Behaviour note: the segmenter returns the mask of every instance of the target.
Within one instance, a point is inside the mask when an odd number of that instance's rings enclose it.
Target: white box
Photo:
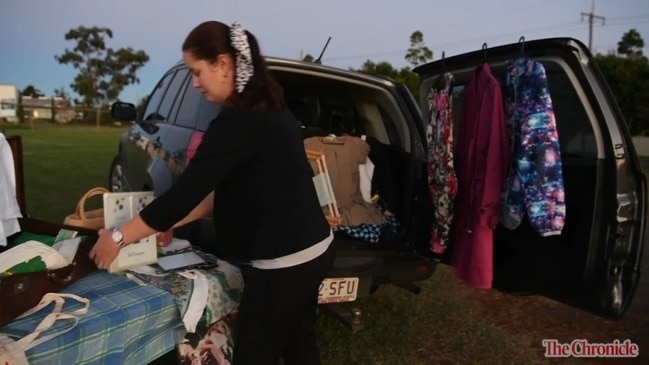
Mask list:
[[[135,216],[147,205],[154,199],[153,191],[143,191],[141,192],[112,192],[103,194],[103,200],[105,227],[109,229],[118,227],[125,223]],[[137,241],[122,248],[118,256],[109,267],[108,271],[112,273],[119,272],[132,268],[140,266],[149,265],[157,262],[157,247],[155,234]]]

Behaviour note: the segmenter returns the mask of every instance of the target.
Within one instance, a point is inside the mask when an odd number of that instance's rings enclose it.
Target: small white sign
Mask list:
[[[109,229],[118,227],[125,223],[135,216],[147,205],[155,198],[152,191],[145,192],[112,192],[103,194],[103,200],[105,227]],[[123,247],[118,256],[109,267],[108,271],[112,273],[119,272],[132,268],[145,265],[149,265],[157,262],[157,247],[155,234]]]

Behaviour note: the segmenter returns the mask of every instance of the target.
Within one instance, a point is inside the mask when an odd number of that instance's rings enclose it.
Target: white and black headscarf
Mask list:
[[[250,79],[254,74],[254,69],[250,47],[245,29],[241,25],[240,23],[235,21],[230,28],[230,40],[232,45],[236,52],[236,69],[235,88],[238,93],[242,93]]]

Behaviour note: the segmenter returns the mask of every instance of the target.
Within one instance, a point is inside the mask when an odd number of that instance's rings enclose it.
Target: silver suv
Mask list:
[[[546,69],[560,139],[567,212],[565,227],[560,235],[542,237],[525,222],[513,231],[500,226],[494,230],[494,287],[501,290],[535,292],[610,318],[620,318],[629,306],[638,282],[646,209],[646,182],[627,129],[612,95],[587,48],[576,39],[531,40],[524,45],[525,56],[542,61]],[[371,149],[369,158],[375,165],[371,193],[380,196],[380,203],[396,214],[399,228],[383,227],[377,242],[370,242],[337,230],[335,241],[337,256],[333,269],[321,288],[321,304],[349,302],[396,286],[418,293],[416,283],[430,277],[439,263],[448,263],[452,255],[453,241],[443,255],[433,255],[429,248],[431,221],[436,202],[430,200],[427,181],[426,107],[426,92],[443,72],[452,72],[455,80],[453,90],[455,121],[460,120],[464,84],[477,67],[487,61],[495,74],[503,72],[506,61],[521,55],[521,44],[512,44],[491,49],[485,49],[420,66],[415,70],[421,77],[421,100],[417,101],[406,87],[387,79],[305,62],[268,58],[269,67],[284,89],[289,105],[303,126],[305,137],[341,132],[366,137]],[[219,106],[207,102],[191,85],[191,77],[183,64],[178,63],[167,71],[154,88],[143,110],[137,113],[133,104],[120,102],[113,105],[113,117],[134,122],[121,137],[109,176],[112,190],[152,190],[159,195],[171,186],[192,156],[208,124],[219,112]],[[199,222],[176,232],[208,251],[219,253],[211,222]]]

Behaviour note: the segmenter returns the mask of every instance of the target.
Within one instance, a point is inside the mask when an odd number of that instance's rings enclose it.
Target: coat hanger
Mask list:
[[[482,47],[483,53],[483,63],[486,62],[487,52],[487,43],[485,43],[487,42],[483,43]]]
[[[445,62],[445,51],[442,51],[442,71],[444,72],[446,71]]]
[[[444,88],[446,83],[445,78],[446,71],[445,62],[445,51],[443,51],[442,54],[442,60],[441,58],[442,64],[442,71],[435,81],[432,87],[438,90],[440,90]]]

